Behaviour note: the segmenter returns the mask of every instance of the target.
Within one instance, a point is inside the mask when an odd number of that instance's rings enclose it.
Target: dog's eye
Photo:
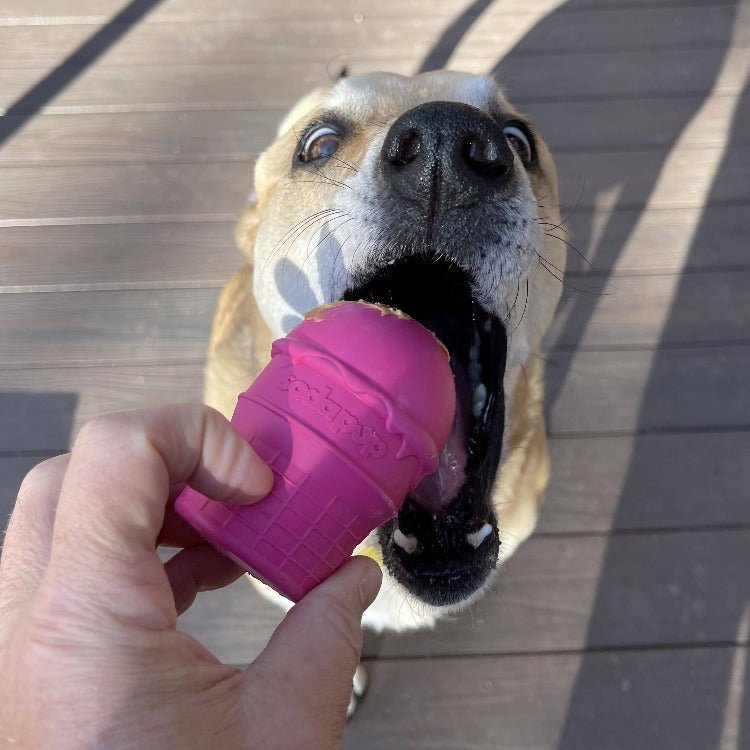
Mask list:
[[[338,148],[341,140],[340,134],[332,127],[326,125],[314,128],[305,138],[300,151],[299,156],[300,161],[305,162],[309,162],[327,158],[333,155]]]
[[[525,129],[522,125],[514,123],[508,123],[503,128],[503,132],[509,143],[517,153],[524,164],[527,165],[532,161],[533,156],[533,152],[529,137]]]

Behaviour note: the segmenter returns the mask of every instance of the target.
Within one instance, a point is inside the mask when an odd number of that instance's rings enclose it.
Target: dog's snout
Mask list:
[[[394,122],[386,136],[381,152],[382,170],[389,186],[396,194],[422,205],[427,211],[431,207],[441,209],[474,203],[480,198],[503,188],[511,175],[514,156],[499,124],[481,110],[465,104],[448,102],[432,102],[409,110]]]

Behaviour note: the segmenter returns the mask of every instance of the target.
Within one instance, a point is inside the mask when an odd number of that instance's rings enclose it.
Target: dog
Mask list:
[[[303,97],[282,120],[276,139],[255,163],[254,192],[236,227],[236,239],[247,260],[223,289],[214,322],[206,365],[205,402],[230,417],[237,396],[269,361],[271,341],[289,332],[311,308],[345,298],[385,303],[401,309],[431,329],[450,350],[457,391],[457,419],[436,473],[426,479],[407,498],[396,519],[376,530],[357,550],[378,558],[385,572],[382,590],[362,621],[367,628],[398,630],[432,627],[441,616],[469,606],[491,587],[499,566],[534,529],[550,473],[543,412],[543,364],[539,347],[560,297],[565,260],[555,164],[544,141],[524,116],[513,108],[495,81],[486,76],[440,71],[407,77],[386,72],[344,77]],[[263,593],[286,608],[291,604],[260,583]]]

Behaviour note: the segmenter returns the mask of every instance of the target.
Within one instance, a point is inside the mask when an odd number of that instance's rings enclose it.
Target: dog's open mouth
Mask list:
[[[425,256],[392,262],[346,292],[345,299],[385,303],[403,310],[435,333],[449,350],[456,386],[457,409],[453,430],[441,455],[438,470],[424,479],[406,500],[397,517],[379,529],[379,538],[388,571],[413,594],[432,605],[456,605],[480,588],[496,565],[499,548],[498,525],[489,500],[501,455],[504,421],[503,379],[506,355],[506,332],[499,319],[481,307],[472,293],[472,279],[457,266]]]

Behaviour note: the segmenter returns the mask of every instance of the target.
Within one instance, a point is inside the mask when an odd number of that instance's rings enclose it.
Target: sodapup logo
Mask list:
[[[363,457],[384,458],[387,452],[387,445],[375,432],[372,428],[361,424],[357,418],[330,397],[331,390],[328,386],[321,389],[314,388],[304,381],[291,375],[280,383],[281,390],[288,391],[291,396],[309,406],[322,416],[330,423],[332,431],[338,433],[349,434],[352,440],[361,447],[359,452]]]

